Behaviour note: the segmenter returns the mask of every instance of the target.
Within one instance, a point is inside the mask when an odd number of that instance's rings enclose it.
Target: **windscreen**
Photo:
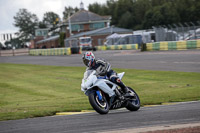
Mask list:
[[[94,70],[86,70],[84,74],[84,78],[82,79],[87,79]]]

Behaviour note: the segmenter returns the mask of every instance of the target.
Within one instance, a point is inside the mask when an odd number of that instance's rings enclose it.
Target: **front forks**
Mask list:
[[[102,101],[103,98],[102,97],[101,91],[99,90],[97,90],[96,93],[98,97],[98,100],[101,101]]]

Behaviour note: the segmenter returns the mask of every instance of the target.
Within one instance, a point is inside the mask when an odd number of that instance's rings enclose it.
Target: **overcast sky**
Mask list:
[[[24,8],[28,10],[28,11],[37,15],[40,21],[41,21],[45,12],[47,12],[52,11],[56,13],[62,18],[63,16],[62,12],[64,11],[64,7],[72,6],[73,7],[80,7],[80,2],[82,1],[84,4],[84,8],[87,9],[88,5],[96,2],[101,3],[106,3],[106,0],[0,0],[0,33],[12,33],[17,31],[18,29],[13,25],[14,21],[13,17],[17,15],[15,14],[20,10],[18,9]]]

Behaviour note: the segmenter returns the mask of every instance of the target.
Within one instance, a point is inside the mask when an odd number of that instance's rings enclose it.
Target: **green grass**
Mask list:
[[[92,109],[89,104],[88,99],[80,89],[81,80],[85,69],[84,67],[66,67],[50,66],[32,65],[10,64],[0,64],[0,120],[5,120],[26,118],[53,115],[57,112],[68,111],[78,111],[83,110]],[[119,72],[125,71],[126,73],[123,79],[124,83],[128,86],[134,88],[139,95],[141,100],[142,105],[155,104],[159,104],[165,102],[189,101],[196,100],[200,100],[200,73],[179,72],[151,71],[145,70],[123,69],[113,69]]]

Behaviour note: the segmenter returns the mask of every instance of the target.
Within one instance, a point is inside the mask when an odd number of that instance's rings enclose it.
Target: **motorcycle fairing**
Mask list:
[[[103,91],[104,92],[108,94],[109,96],[110,97],[114,95],[115,95],[114,88],[115,90],[114,86],[117,86],[111,82],[107,80],[97,79],[95,83],[95,86],[90,87],[92,88],[87,88],[89,89],[84,93],[87,95],[88,95],[90,91],[88,90],[91,90],[93,88],[97,87]],[[113,86],[111,90],[110,87],[105,83],[108,82],[111,84],[113,84]]]

